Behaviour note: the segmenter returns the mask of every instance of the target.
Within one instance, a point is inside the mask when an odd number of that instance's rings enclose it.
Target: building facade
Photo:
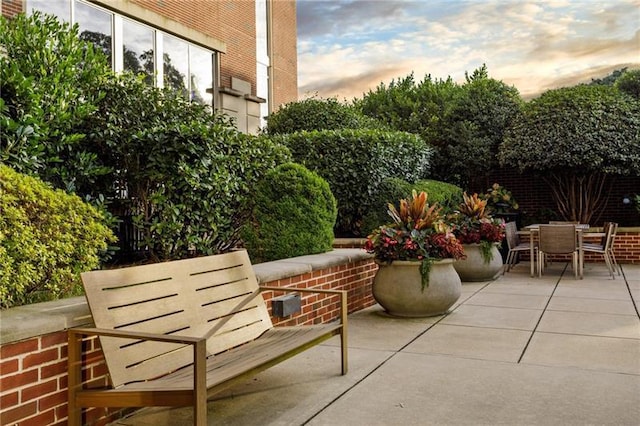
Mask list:
[[[9,17],[21,12],[30,13],[35,10],[54,14],[64,20],[78,24],[81,37],[92,41],[104,50],[116,71],[129,70],[146,74],[150,83],[160,87],[168,86],[181,91],[193,101],[209,104],[235,118],[239,131],[255,134],[264,123],[264,117],[283,104],[297,100],[297,62],[296,7],[295,0],[0,0],[2,15]]]

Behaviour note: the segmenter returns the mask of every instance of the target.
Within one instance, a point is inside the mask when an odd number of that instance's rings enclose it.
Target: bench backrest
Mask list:
[[[272,326],[265,302],[258,289],[257,281],[247,253],[242,250],[219,255],[117,269],[86,272],[82,276],[86,296],[96,327],[101,328],[198,337],[207,336],[207,351],[211,356],[254,339]],[[193,354],[191,347],[180,347],[174,344],[102,337],[100,341],[114,388],[125,383],[150,379],[163,375],[192,362]]]

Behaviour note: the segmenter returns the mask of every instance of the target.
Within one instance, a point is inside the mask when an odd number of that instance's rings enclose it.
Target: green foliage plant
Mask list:
[[[597,222],[605,206],[610,187],[615,181],[617,175],[640,176],[640,103],[631,97],[623,94],[614,87],[597,85],[580,85],[572,87],[550,90],[525,105],[522,113],[506,134],[504,143],[500,146],[500,161],[503,166],[516,168],[523,172],[537,173],[547,183],[562,219],[584,223]]]
[[[361,113],[358,108],[340,102],[335,98],[319,98],[314,97],[288,103],[267,117],[266,133],[273,135],[293,133],[300,131],[354,129],[362,128],[379,127],[381,126]]]
[[[487,209],[493,213],[507,213],[512,212],[518,209],[519,205],[509,190],[497,183],[494,183],[485,193],[480,195],[482,199],[487,201]]]
[[[99,257],[115,239],[108,226],[104,225],[104,217],[93,207],[85,203],[78,197],[52,188],[38,179],[18,173],[6,165],[0,165],[0,309],[83,294],[79,273],[99,267]]]
[[[239,230],[250,214],[252,193],[257,182],[266,172],[289,160],[290,156],[286,148],[266,138],[259,138],[239,132],[228,117],[211,111],[210,107],[189,101],[172,89],[163,90],[147,85],[141,77],[125,74],[106,80],[100,90],[106,93],[97,112],[85,121],[87,140],[102,161],[112,171],[101,187],[97,185],[88,190],[100,193],[107,193],[109,198],[134,212],[133,222],[152,261],[168,260],[224,252],[234,247],[239,240]],[[121,192],[127,193],[122,200]]]
[[[77,25],[59,22],[56,17],[36,12],[29,16],[20,14],[10,19],[0,16],[0,124],[0,161],[11,166],[16,170],[37,175],[57,187],[73,191],[80,185],[90,186],[102,178],[106,170],[97,163],[95,154],[82,148],[84,133],[77,131],[77,126],[94,111],[103,94],[97,89],[104,78],[111,73],[106,57],[90,43],[79,39]]]
[[[323,253],[332,249],[333,231],[337,213],[336,201],[331,192],[328,183],[315,173],[298,164],[286,163],[269,172],[258,184],[255,189],[254,203],[252,222],[243,228],[243,239],[253,262],[256,263],[310,254]]]
[[[415,189],[418,193],[423,192],[428,194],[430,202],[439,204],[442,208],[443,216],[452,213],[462,200],[463,189],[459,187],[445,182],[433,180],[420,180],[412,184],[398,178],[392,177],[383,180],[377,190],[372,196],[372,205],[369,211],[365,213],[362,224],[362,231],[368,235],[376,228],[389,222],[388,208],[384,207],[396,200],[408,198]]]
[[[358,130],[347,129],[293,133],[289,135],[282,135],[277,139],[290,149],[294,161],[316,172],[327,181],[338,203],[338,217],[336,223],[336,235],[362,235],[361,224],[364,214],[373,207],[372,201],[382,181],[389,177],[396,177],[409,182],[414,182],[426,175],[432,151],[419,136],[404,132],[392,132],[372,129]]]
[[[640,69],[626,71],[617,79],[615,83],[615,87],[622,92],[627,94],[640,101]]]

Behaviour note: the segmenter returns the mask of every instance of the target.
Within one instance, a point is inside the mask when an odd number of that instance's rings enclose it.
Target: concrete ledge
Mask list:
[[[5,344],[47,334],[61,331],[73,327],[93,325],[93,320],[84,296],[22,306],[0,311],[0,344]],[[361,249],[336,249],[326,253],[280,260],[254,265],[254,270],[259,284],[309,273],[318,270],[373,258]]]

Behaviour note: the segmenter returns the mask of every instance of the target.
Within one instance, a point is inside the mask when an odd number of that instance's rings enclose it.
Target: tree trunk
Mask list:
[[[592,173],[588,175],[580,175],[560,173],[552,173],[549,175],[543,176],[543,180],[549,185],[553,199],[556,203],[559,212],[564,220],[575,221],[588,224],[597,222],[600,218],[607,203],[614,179],[603,173]]]

